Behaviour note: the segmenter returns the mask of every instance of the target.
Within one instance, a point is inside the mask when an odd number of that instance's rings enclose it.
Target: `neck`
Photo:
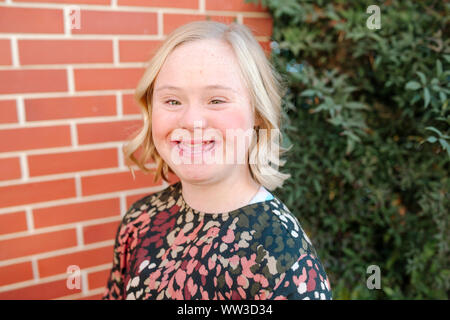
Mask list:
[[[232,211],[248,204],[261,186],[251,176],[247,165],[246,170],[242,170],[244,174],[231,175],[219,181],[195,183],[188,181],[181,181],[182,185],[182,194],[185,201],[190,207],[196,210],[207,213],[222,213]]]

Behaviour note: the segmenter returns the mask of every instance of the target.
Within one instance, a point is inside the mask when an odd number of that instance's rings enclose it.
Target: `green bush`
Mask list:
[[[450,287],[449,252],[449,202],[450,123],[449,102],[450,88],[449,3],[445,1],[364,1],[249,0],[245,2],[261,2],[273,16],[274,24],[271,60],[285,79],[288,88],[284,99],[283,132],[286,136],[286,145],[294,144],[285,157],[287,161],[283,171],[292,175],[283,188],[274,191],[296,215],[311,238],[330,278],[334,299],[447,299]],[[366,268],[371,265],[379,265],[381,272],[381,289],[368,290]],[[381,29],[369,29],[365,23],[372,14],[365,11],[372,4],[379,5],[381,16]]]

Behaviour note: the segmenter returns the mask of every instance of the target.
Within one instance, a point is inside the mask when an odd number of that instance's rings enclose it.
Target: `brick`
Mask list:
[[[33,274],[31,262],[24,262],[0,267],[0,286],[7,285],[14,283],[21,282],[33,279]]]
[[[260,3],[257,4],[253,3],[245,3],[244,0],[229,0],[225,1],[221,0],[205,0],[205,6],[206,10],[230,11],[243,12],[263,12],[267,10],[266,8],[262,7]]]
[[[259,44],[265,53],[269,52],[270,54],[271,50],[271,41],[269,40],[265,40],[267,41],[258,41]]]
[[[93,150],[70,152],[35,155],[28,156],[29,169],[30,175],[32,177],[36,176],[72,172],[118,167],[118,155],[116,147],[109,149]]]
[[[10,65],[12,64],[11,49],[10,40],[6,39],[0,39],[0,65]]]
[[[81,289],[69,289],[67,286],[67,279],[63,279],[55,281],[33,285],[18,289],[2,292],[0,294],[0,300],[47,300],[54,299],[82,292],[82,282],[80,288]]]
[[[4,70],[0,71],[0,94],[28,93],[41,92],[58,92],[67,91],[68,87],[66,70],[36,70]]]
[[[54,275],[67,273],[67,268],[71,265],[75,265],[82,269],[112,262],[113,256],[113,248],[110,246],[105,247],[87,250],[77,251],[73,253],[61,255],[49,258],[39,259],[37,263],[38,265],[39,275],[42,277],[46,277]]]
[[[123,149],[120,153],[120,155],[125,166],[133,166],[137,165],[129,159],[125,159],[125,155],[123,151]],[[133,153],[135,158],[139,160],[141,156],[143,151],[143,147],[141,146],[139,146]],[[154,165],[155,163],[151,157],[145,162],[146,166],[148,164]]]
[[[94,219],[98,219],[115,216],[120,216],[120,202],[118,198],[111,199],[91,201],[44,208],[33,209],[33,219],[35,228],[39,228],[65,224],[86,221]]]
[[[106,5],[110,5],[111,1],[112,0],[14,0],[14,2],[19,2],[46,3],[53,3],[72,4],[93,4]]]
[[[270,41],[259,41],[259,43],[265,53],[267,57],[269,57],[271,53]]]
[[[98,69],[91,68],[89,69],[74,69],[75,84],[75,88],[80,91],[87,90],[109,90],[130,89],[134,89],[137,85],[144,72],[144,68],[120,68]]]
[[[111,116],[116,115],[116,100],[115,96],[108,95],[110,96],[97,96],[50,98],[28,99],[25,100],[25,107],[26,121],[38,121],[77,118]]]
[[[26,216],[24,211],[19,211],[21,212],[15,212],[11,213],[3,214],[0,215],[0,234],[5,234],[19,232],[28,230],[27,229],[27,225]]]
[[[110,273],[110,269],[105,269],[107,270],[103,270],[89,273],[88,276],[88,288],[91,290],[101,288],[106,288],[106,285],[108,281]]]
[[[129,196],[126,197],[126,206],[128,210],[136,201],[137,201],[143,198],[156,192],[157,192],[156,190],[155,192],[149,193],[141,193]],[[161,190],[163,190],[162,188]]]
[[[243,24],[247,26],[252,32],[254,36],[271,36],[272,34],[273,26],[273,22],[271,18],[269,17],[244,17],[243,22]]]
[[[135,170],[135,175],[136,179],[134,180],[130,171],[123,172],[84,177],[81,178],[82,192],[83,195],[90,195],[121,191],[158,186],[162,185],[162,180],[153,183],[153,173],[151,172],[147,174]]]
[[[1,158],[0,161],[0,181],[3,180],[7,180],[20,179],[21,177],[21,170],[20,161],[18,157],[13,157],[15,158]]]
[[[47,127],[20,128],[12,129],[4,129],[0,130],[0,150],[4,152],[35,149],[67,146],[71,145],[70,130],[70,126],[51,126]]]
[[[150,60],[155,52],[158,48],[162,42],[158,40],[146,40],[148,41],[140,40],[119,40],[119,54],[121,62],[142,62]]]
[[[120,221],[113,221],[115,222],[103,223],[96,225],[91,225],[83,227],[83,239],[85,244],[89,244],[97,242],[105,241],[110,240],[114,240]]]
[[[185,24],[195,21],[200,21],[209,19],[213,21],[221,22],[222,23],[229,24],[234,21],[235,21],[236,17],[232,16],[208,16],[204,15],[184,14],[170,14],[168,13],[163,15],[163,33],[166,35],[170,33],[177,28]]]
[[[233,22],[237,22],[237,17],[235,16],[211,16],[207,15],[206,18],[207,19],[218,22],[225,24],[230,24]]]
[[[133,94],[125,94],[122,96],[122,100],[123,114],[129,115],[127,114],[141,114],[141,110],[137,102],[135,102]]]
[[[126,34],[149,35],[157,35],[157,13],[150,12],[107,11],[81,10],[80,15],[80,29],[73,29],[71,34]]]
[[[111,40],[18,40],[19,52],[19,60],[22,65],[39,64],[58,64],[91,63],[109,63],[113,62],[113,48]]]
[[[141,199],[156,192],[159,192],[157,191],[150,193],[142,193],[129,196],[126,197],[126,203],[127,209],[131,207],[132,204]],[[173,184],[179,181],[181,180],[175,175],[171,173],[169,173],[169,184]]]
[[[76,196],[75,183],[74,179],[62,179],[60,180],[46,181],[29,183],[0,187],[0,207],[4,207],[28,204],[68,198]]]
[[[57,9],[26,8],[9,7],[0,7],[0,32],[7,33],[64,33],[63,14],[63,10]]]
[[[138,164],[134,163],[131,159],[126,158],[124,153],[122,148],[122,150],[120,153],[120,155],[125,166],[135,166]],[[143,147],[141,146],[139,146],[133,153],[134,157],[138,160],[139,160],[141,156],[143,151]],[[155,163],[151,157],[147,159],[148,160],[144,163],[147,165],[148,164],[154,165]]]
[[[81,297],[82,298],[75,299],[78,300],[102,300],[103,294],[104,293],[96,293],[98,294],[93,294]]]
[[[121,141],[127,140],[137,131],[142,127],[142,120],[127,120],[123,121],[106,122],[96,123],[86,123],[77,125],[78,138],[78,142],[80,145],[106,142]]]
[[[159,7],[174,8],[193,9],[197,9],[199,8],[198,4],[198,0],[118,0],[118,5],[129,6],[136,6]]]
[[[17,123],[18,121],[16,106],[16,101],[14,100],[0,100],[0,124],[7,123]]]
[[[11,259],[40,253],[52,251],[65,248],[73,247],[77,245],[76,233],[75,229],[70,229],[66,230],[62,230],[53,232],[49,232],[40,234],[36,234],[3,240],[0,241],[0,259],[3,260]]]

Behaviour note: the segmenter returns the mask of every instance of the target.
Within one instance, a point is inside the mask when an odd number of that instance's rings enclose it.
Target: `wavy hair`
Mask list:
[[[251,106],[259,125],[255,128],[257,133],[266,130],[268,139],[261,139],[258,133],[250,146],[247,160],[252,178],[269,190],[273,190],[283,185],[284,180],[289,178],[290,174],[281,173],[278,169],[278,165],[282,165],[286,162],[280,159],[281,155],[289,150],[292,146],[285,150],[279,143],[279,138],[283,138],[280,131],[281,121],[281,102],[284,91],[282,79],[268,60],[263,50],[249,29],[244,25],[237,23],[225,24],[213,21],[196,21],[184,25],[173,31],[164,41],[147,64],[146,69],[136,88],[134,97],[140,108],[143,116],[143,127],[123,147],[126,162],[134,177],[134,172],[129,163],[134,163],[145,173],[151,172],[143,165],[151,158],[156,164],[155,182],[161,178],[169,182],[168,175],[174,172],[162,158],[159,154],[153,142],[151,126],[152,100],[155,80],[167,57],[176,47],[191,41],[210,39],[217,39],[225,41],[230,44],[237,58],[242,75],[250,94]],[[135,158],[134,153],[139,147],[143,147],[139,159]],[[272,147],[275,143],[278,148],[270,148],[269,143]],[[276,165],[275,169],[268,162]]]

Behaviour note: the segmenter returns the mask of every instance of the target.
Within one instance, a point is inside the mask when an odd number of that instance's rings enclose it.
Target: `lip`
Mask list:
[[[171,143],[177,144],[181,142],[185,144],[189,144],[193,145],[208,142],[215,142],[215,140],[172,140]]]
[[[183,141],[183,145],[186,147],[182,147],[180,141],[171,141],[170,143],[171,147],[177,148],[177,150],[180,156],[192,156],[190,157],[200,156],[209,152],[211,152],[215,150],[217,145],[217,141],[213,140],[206,140],[204,141],[200,141],[196,143],[199,144],[205,142],[209,142],[211,143],[206,143],[202,148],[202,152],[190,152],[189,149],[193,150],[192,146],[191,148],[185,145],[195,145],[195,143],[187,143]],[[190,141],[193,142],[193,140]],[[211,146],[209,145],[212,144]]]

